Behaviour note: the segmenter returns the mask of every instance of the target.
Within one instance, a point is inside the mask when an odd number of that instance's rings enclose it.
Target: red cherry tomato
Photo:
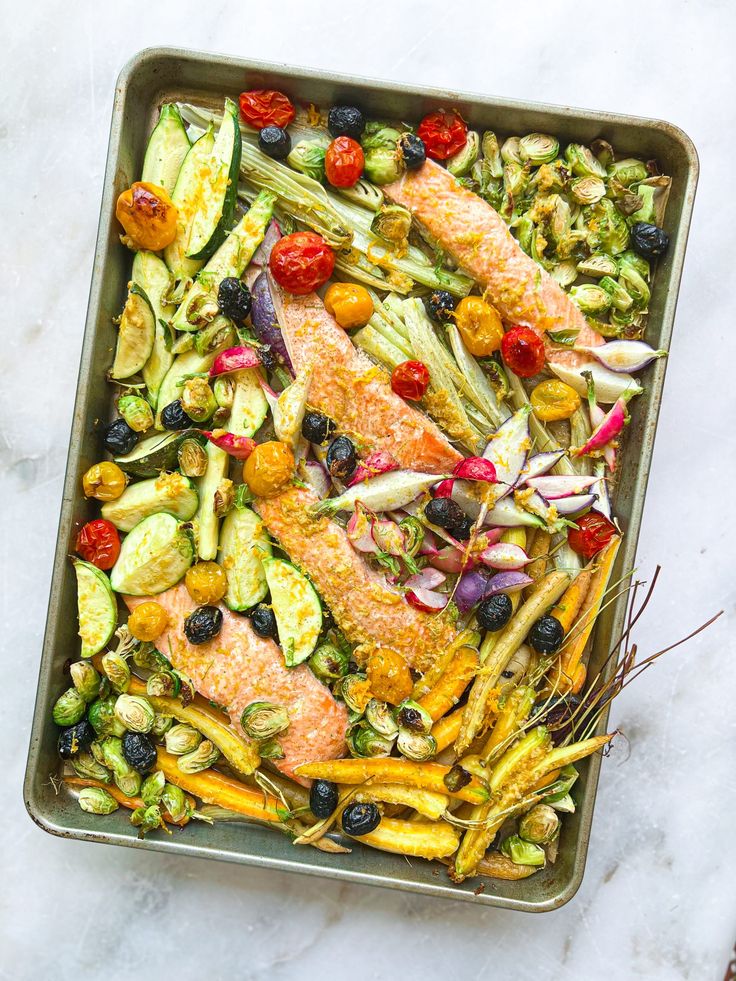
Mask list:
[[[521,326],[514,326],[504,335],[501,345],[501,351],[504,362],[519,377],[527,378],[536,375],[543,369],[545,362],[544,344],[540,337],[530,328]]]
[[[456,111],[448,112],[440,110],[428,114],[422,120],[417,129],[417,136],[421,138],[425,145],[427,156],[435,160],[444,160],[451,156],[463,147],[467,141],[467,125]]]
[[[287,96],[280,92],[273,90],[253,90],[240,94],[239,101],[241,114],[245,120],[257,129],[261,129],[267,126],[276,126],[284,128],[295,119],[295,108]]]
[[[269,268],[276,282],[286,290],[296,295],[306,295],[325,283],[331,276],[335,262],[335,254],[321,236],[312,232],[296,232],[283,237],[273,247],[269,261]]]
[[[606,546],[618,533],[616,528],[610,520],[598,511],[592,510],[576,520],[577,529],[571,528],[568,533],[568,542],[573,551],[587,559],[591,559]]]
[[[430,374],[426,365],[422,361],[408,360],[396,366],[391,374],[391,386],[393,391],[402,398],[414,401],[420,400],[425,394],[430,382]]]
[[[112,523],[104,519],[96,519],[84,525],[79,531],[76,542],[76,551],[84,559],[102,570],[110,570],[115,563],[119,555],[121,546],[118,531]]]
[[[339,136],[331,142],[326,151],[325,160],[325,173],[330,184],[336,187],[352,187],[358,180],[363,172],[364,162],[363,150],[358,142],[347,136]]]

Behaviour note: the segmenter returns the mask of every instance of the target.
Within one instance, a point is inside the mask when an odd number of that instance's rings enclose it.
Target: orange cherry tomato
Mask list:
[[[543,369],[545,362],[544,344],[540,337],[531,329],[527,327],[515,325],[504,335],[501,346],[501,352],[505,364],[519,377],[531,377],[537,374]]]
[[[137,606],[130,615],[128,621],[128,628],[131,634],[140,641],[151,642],[156,640],[168,626],[168,614],[161,605],[154,601],[147,601]]]
[[[500,349],[504,335],[502,320],[496,309],[479,296],[467,296],[460,300],[455,310],[456,323],[466,348],[476,357],[489,356]]]
[[[273,247],[269,260],[269,268],[276,282],[290,293],[297,295],[306,295],[325,283],[332,274],[335,262],[335,254],[322,237],[313,232],[296,232],[283,237]]]
[[[365,326],[374,312],[374,306],[369,292],[362,286],[355,284],[335,283],[330,286],[326,292],[324,301],[326,309],[343,329],[350,329]]]
[[[428,114],[422,120],[417,129],[417,136],[424,142],[427,156],[435,160],[444,160],[451,156],[463,147],[467,141],[467,126],[461,116],[456,111],[448,112],[440,110]]]
[[[364,155],[361,145],[353,139],[347,136],[338,136],[328,146],[325,156],[325,172],[328,182],[335,187],[353,187],[362,174],[364,166]]]
[[[426,392],[430,382],[430,373],[426,365],[420,361],[410,360],[401,363],[395,367],[391,375],[391,386],[394,393],[407,400],[418,401],[422,399]]]
[[[86,497],[91,497],[103,501],[115,500],[121,496],[127,484],[127,478],[123,471],[115,463],[105,461],[94,465],[83,475],[83,491]]]
[[[163,249],[174,240],[177,230],[177,209],[166,190],[155,184],[143,182],[136,182],[118,196],[116,207],[116,217],[123,227],[131,245],[137,249],[156,251]]]
[[[116,562],[120,552],[120,539],[118,531],[112,523],[104,519],[96,519],[85,524],[79,531],[76,541],[76,551],[84,559],[102,570],[109,570]]]
[[[295,118],[295,109],[289,98],[281,92],[274,90],[251,90],[240,94],[239,101],[240,111],[243,118],[255,128],[262,129],[268,126],[287,127]]]
[[[193,601],[200,605],[210,605],[215,604],[221,600],[227,591],[228,584],[226,573],[220,565],[213,561],[200,561],[189,568],[185,576],[185,585]]]
[[[394,705],[398,704],[411,694],[413,686],[412,678],[407,662],[401,654],[390,648],[378,648],[369,658],[366,671],[372,695],[376,698]]]
[[[551,379],[540,383],[534,388],[530,396],[530,400],[535,416],[542,421],[555,421],[569,419],[580,405],[581,401],[579,396],[572,387],[556,379]]]
[[[256,496],[266,498],[276,496],[288,486],[294,476],[295,464],[293,452],[284,442],[270,441],[256,446],[244,464],[243,477],[249,488]]]

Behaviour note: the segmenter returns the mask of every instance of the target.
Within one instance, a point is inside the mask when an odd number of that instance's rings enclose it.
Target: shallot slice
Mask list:
[[[602,365],[611,371],[619,373],[637,371],[641,370],[649,365],[653,361],[668,354],[665,350],[656,350],[643,341],[622,339],[610,341],[602,345],[589,347],[575,345],[573,350],[591,355],[597,359]]]

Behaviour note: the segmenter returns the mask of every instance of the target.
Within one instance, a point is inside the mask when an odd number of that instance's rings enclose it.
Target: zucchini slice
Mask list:
[[[141,372],[155,411],[158,392],[162,381],[174,361],[174,355],[171,351],[171,332],[168,324],[175,311],[175,306],[166,300],[173,285],[173,280],[167,266],[154,252],[140,251],[135,256],[133,264],[132,279],[145,293],[151,305],[155,319],[155,333],[152,351]]]
[[[215,560],[218,549],[219,518],[215,511],[215,495],[222,480],[227,477],[229,466],[229,457],[226,452],[209,441],[206,446],[208,461],[207,471],[198,481],[199,505],[196,517],[197,527],[197,550],[201,560]]]
[[[264,598],[268,590],[263,564],[263,560],[272,556],[271,544],[260,517],[248,508],[236,509],[229,512],[223,521],[220,533],[220,552],[218,560],[226,573],[229,588],[223,600],[229,608],[236,611],[248,610]]]
[[[168,405],[181,397],[183,384],[188,376],[208,372],[213,363],[216,355],[222,347],[215,348],[205,355],[201,355],[195,350],[191,350],[177,356],[162,382],[159,391],[155,424],[156,429],[162,429],[160,418],[162,410]]]
[[[267,417],[269,406],[259,382],[260,368],[247,368],[234,373],[235,387],[230,417],[227,422],[227,431],[239,436],[252,437],[262,425]]]
[[[201,271],[174,315],[171,326],[180,331],[194,331],[206,325],[218,312],[218,290],[222,279],[230,277],[239,278],[244,272],[257,248],[263,240],[266,229],[272,217],[276,196],[268,191],[261,191],[247,212]]]
[[[172,104],[164,104],[161,109],[159,119],[149,139],[145,155],[141,180],[152,183],[164,188],[170,196],[173,192],[182,163],[190,147],[185,128],[177,107]]]
[[[93,656],[105,647],[114,633],[117,622],[117,603],[107,575],[92,564],[80,559],[73,559],[77,583],[79,634],[82,641],[81,656],[85,658]]]
[[[188,258],[205,259],[212,255],[223,241],[232,224],[237,195],[237,189],[241,157],[241,138],[238,107],[232,100],[226,99],[222,121],[208,165],[203,171],[208,172],[201,188],[201,198],[193,220],[186,254]]]
[[[138,477],[155,477],[165,470],[174,470],[177,466],[179,446],[188,438],[195,438],[204,445],[206,439],[199,429],[189,429],[180,431],[154,435],[142,440],[129,454],[113,458],[114,462],[127,474]]]
[[[321,605],[317,592],[307,578],[289,562],[274,557],[263,561],[266,578],[271,595],[271,603],[278,627],[279,640],[283,651],[286,666],[291,667],[298,665],[308,658],[315,648],[322,625],[322,614]]]
[[[202,176],[212,155],[215,139],[211,127],[191,146],[182,164],[172,195],[172,200],[177,209],[177,231],[173,242],[164,249],[164,260],[175,281],[186,287],[202,266],[202,260],[188,259],[186,255],[193,220],[201,198]]]
[[[164,473],[157,477],[129,485],[120,497],[104,504],[101,509],[101,516],[112,523],[120,531],[129,532],[144,518],[157,513],[168,513],[183,521],[187,521],[194,517],[199,503],[198,493],[191,480],[179,473]]]
[[[156,327],[154,311],[147,295],[136,283],[132,282],[120,322],[115,357],[111,372],[111,377],[118,380],[127,378],[142,370],[149,358],[153,348]]]
[[[184,575],[194,559],[195,553],[191,529],[180,523],[172,514],[158,513],[145,518],[137,524],[122,542],[120,554],[111,572],[111,586],[115,592],[138,596],[158,594],[175,585]]]

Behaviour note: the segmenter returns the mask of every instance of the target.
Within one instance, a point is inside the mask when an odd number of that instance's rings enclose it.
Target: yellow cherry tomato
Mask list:
[[[154,601],[146,601],[135,608],[128,618],[128,628],[131,634],[140,641],[151,642],[156,640],[168,626],[168,614],[162,606]]]
[[[214,604],[221,600],[227,591],[228,584],[226,574],[221,566],[213,561],[200,561],[189,568],[185,576],[185,585],[193,601],[200,605],[209,605]]]
[[[274,497],[286,488],[293,478],[295,467],[293,451],[284,442],[272,441],[257,445],[245,462],[243,472],[244,479],[252,493],[259,497]]]
[[[369,658],[366,671],[371,692],[374,697],[391,704],[397,705],[411,694],[413,686],[411,674],[405,658],[395,650],[388,648],[378,648]]]
[[[580,405],[581,401],[579,396],[572,387],[556,379],[551,379],[539,383],[533,390],[530,397],[532,408],[536,417],[542,421],[555,421],[569,419]]]
[[[353,284],[335,283],[329,287],[325,295],[325,307],[343,329],[350,329],[365,326],[374,312],[373,302],[369,293],[363,286]]]
[[[487,356],[500,349],[504,334],[502,320],[496,309],[489,304],[479,296],[468,296],[461,299],[455,310],[455,320],[463,341],[470,353],[475,356]]]
[[[111,501],[120,497],[126,486],[127,478],[123,471],[114,463],[106,461],[92,466],[83,476],[83,491],[86,497],[91,497],[103,501]]]
[[[177,209],[166,190],[159,185],[145,182],[135,182],[117,198],[116,217],[123,227],[131,245],[137,249],[160,251],[174,240],[177,230]]]

